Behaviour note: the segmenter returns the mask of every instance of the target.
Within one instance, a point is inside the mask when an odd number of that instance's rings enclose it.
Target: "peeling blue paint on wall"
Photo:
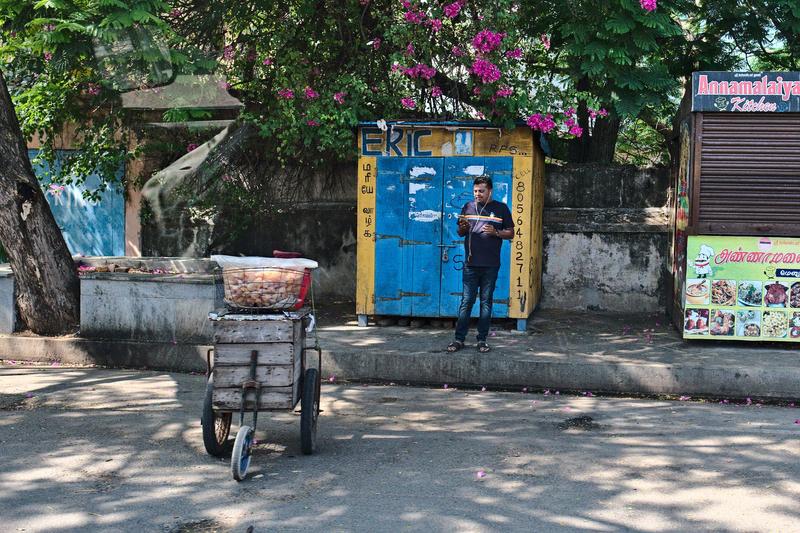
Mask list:
[[[116,183],[101,194],[101,199],[97,202],[83,198],[83,190],[97,188],[100,182],[99,176],[93,175],[88,178],[84,185],[66,185],[63,190],[47,190],[45,195],[58,225],[61,230],[69,250],[73,255],[98,256],[125,256],[125,205],[122,187]],[[33,169],[37,175],[48,169],[39,165]],[[37,155],[38,150],[29,150],[28,155],[31,160]],[[117,178],[121,179],[124,171],[122,165],[117,172]],[[58,151],[59,156],[67,151]]]

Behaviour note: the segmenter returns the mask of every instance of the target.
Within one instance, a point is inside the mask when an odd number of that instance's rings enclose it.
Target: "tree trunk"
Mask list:
[[[598,117],[591,132],[591,139],[589,153],[589,161],[606,164],[612,163],[614,159],[616,144],[618,139],[621,122],[620,118],[614,114],[607,117]]]
[[[596,163],[609,164],[613,162],[615,150],[621,124],[620,118],[613,114],[606,117],[597,117],[594,122],[594,126],[590,128],[590,119],[586,103],[581,100],[577,112],[578,123],[583,130],[583,136],[569,141],[569,161],[575,163]]]
[[[14,273],[17,291],[17,303],[21,320],[34,333],[48,335],[75,332],[79,323],[79,279],[70,253],[32,169],[25,145],[2,72],[0,72],[0,242],[5,249]]]
[[[569,141],[568,160],[575,163],[596,163],[609,164],[613,162],[615,150],[621,124],[621,119],[614,114],[604,118],[598,116],[594,122],[594,126],[590,128],[591,122],[587,103],[583,100],[579,102],[577,113],[577,120],[579,125],[583,130],[583,136]],[[591,90],[589,78],[585,76],[576,83],[576,89],[580,91],[587,91]]]

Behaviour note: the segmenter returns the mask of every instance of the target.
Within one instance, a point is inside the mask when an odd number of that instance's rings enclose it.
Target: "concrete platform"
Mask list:
[[[323,349],[323,377],[338,380],[355,380],[421,384],[443,384],[519,388],[528,387],[530,391],[552,390],[623,394],[702,396],[732,398],[750,397],[800,399],[800,351],[796,345],[714,341],[684,341],[663,315],[612,315],[605,313],[539,311],[532,316],[527,333],[496,327],[489,339],[494,351],[479,355],[473,343],[454,355],[444,350],[452,338],[452,330],[402,327],[358,327],[354,315],[344,315],[342,311],[324,309],[319,312],[319,339]],[[18,335],[0,335],[0,359],[45,360],[108,366],[204,372],[207,346],[184,344],[88,340],[75,337],[44,338]]]

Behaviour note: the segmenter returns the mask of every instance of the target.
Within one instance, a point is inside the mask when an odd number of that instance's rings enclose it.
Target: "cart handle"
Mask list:
[[[211,359],[211,355],[214,351],[214,347],[207,349],[206,360],[207,365],[206,374],[206,378],[210,377],[212,370]]]

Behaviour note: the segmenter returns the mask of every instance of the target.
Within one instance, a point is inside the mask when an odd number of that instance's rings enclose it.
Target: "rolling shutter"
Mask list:
[[[773,235],[800,236],[800,114],[780,113],[704,113],[702,117],[699,171],[700,171],[697,231],[702,234],[737,235]]]

